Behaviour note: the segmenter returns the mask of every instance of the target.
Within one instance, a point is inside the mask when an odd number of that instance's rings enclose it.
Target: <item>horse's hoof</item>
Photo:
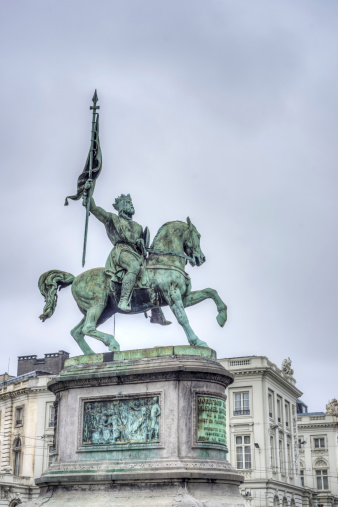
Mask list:
[[[205,342],[199,339],[198,339],[193,343],[190,344],[193,346],[197,346],[209,348],[208,344]]]
[[[217,315],[216,319],[220,327],[224,327],[225,323],[226,323],[227,317],[225,312],[222,311]]]
[[[113,346],[111,346],[113,345],[109,346],[109,349],[111,352],[120,351],[120,346],[117,344]]]
[[[205,342],[200,340],[198,344],[197,345],[201,347],[204,347],[209,348],[208,344]]]

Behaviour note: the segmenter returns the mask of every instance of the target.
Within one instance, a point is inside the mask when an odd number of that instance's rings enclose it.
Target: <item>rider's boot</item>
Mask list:
[[[162,310],[163,309],[159,307],[157,308],[153,308],[151,311],[151,316],[150,321],[151,323],[155,323],[166,326],[171,324],[171,321],[167,321],[164,314]]]
[[[119,309],[126,312],[130,312],[131,311],[130,300],[131,294],[135,284],[137,276],[133,273],[129,272],[127,272],[124,277],[122,283],[121,293],[120,300],[118,306]]]

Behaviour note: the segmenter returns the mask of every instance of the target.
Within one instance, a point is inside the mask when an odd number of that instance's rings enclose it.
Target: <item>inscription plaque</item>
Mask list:
[[[161,410],[159,404],[159,397],[142,397],[123,399],[117,399],[104,401],[84,402],[82,446],[137,443],[155,443],[159,442],[159,427]]]
[[[198,405],[197,438],[197,442],[213,443],[226,446],[226,408],[225,401],[220,398],[204,396],[197,396]]]

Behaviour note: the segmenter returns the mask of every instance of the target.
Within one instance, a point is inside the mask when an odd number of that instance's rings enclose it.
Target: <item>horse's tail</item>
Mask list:
[[[58,288],[60,290],[65,287],[72,284],[75,278],[72,274],[63,271],[57,270],[51,270],[41,275],[39,279],[38,286],[41,293],[45,301],[45,305],[43,309],[43,313],[39,317],[43,322],[52,316],[56,308],[58,295],[57,292]]]

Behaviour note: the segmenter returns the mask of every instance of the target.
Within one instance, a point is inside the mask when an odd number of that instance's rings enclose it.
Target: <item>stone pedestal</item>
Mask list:
[[[244,480],[231,466],[227,459],[225,415],[225,390],[234,377],[217,362],[215,352],[209,348],[182,346],[178,347],[167,347],[82,356],[67,360],[63,371],[49,385],[49,389],[56,394],[57,414],[55,462],[37,482],[41,489],[41,497],[26,507],[42,505],[47,499],[50,507],[138,506],[157,507],[190,506],[216,507],[245,504],[238,485]]]

